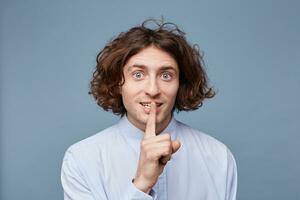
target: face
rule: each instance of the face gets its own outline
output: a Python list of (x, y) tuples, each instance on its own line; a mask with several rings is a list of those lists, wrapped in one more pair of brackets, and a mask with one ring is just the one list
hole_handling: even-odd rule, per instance
[(121, 92), (124, 106), (126, 108), (128, 120), (138, 128), (144, 131), (149, 113), (149, 109), (146, 104), (156, 103), (157, 110), (156, 111), (156, 128), (159, 134), (168, 124), (172, 116), (172, 110), (175, 102), (179, 84), (179, 69), (177, 63), (174, 58), (166, 52), (151, 46), (144, 49), (130, 58), (124, 67), (123, 70), (125, 81), (121, 88)]

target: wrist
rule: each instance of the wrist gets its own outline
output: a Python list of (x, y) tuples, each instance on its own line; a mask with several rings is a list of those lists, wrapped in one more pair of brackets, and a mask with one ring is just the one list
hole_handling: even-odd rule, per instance
[(132, 179), (132, 182), (135, 186), (137, 188), (145, 193), (149, 194), (152, 188), (152, 187), (147, 184), (146, 183), (146, 182), (141, 180), (137, 178), (133, 178), (135, 179)]

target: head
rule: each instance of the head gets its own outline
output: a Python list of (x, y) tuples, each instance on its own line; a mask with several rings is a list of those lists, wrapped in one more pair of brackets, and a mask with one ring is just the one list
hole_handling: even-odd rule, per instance
[[(175, 24), (169, 23), (164, 23), (153, 20), (147, 20), (139, 26), (134, 27), (127, 31), (120, 33), (118, 37), (109, 42), (100, 52), (97, 57), (97, 64), (90, 87), (90, 92), (94, 97), (98, 105), (105, 110), (110, 110), (114, 113), (122, 116), (126, 114), (140, 121), (142, 125), (146, 120), (146, 115), (139, 113), (143, 108), (137, 108), (136, 106), (152, 101), (158, 105), (157, 122), (167, 123), (174, 111), (188, 111), (197, 109), (202, 106), (204, 99), (213, 97), (215, 93), (208, 85), (207, 76), (205, 72), (203, 59), (196, 45), (191, 45), (186, 41), (185, 34)], [(152, 22), (156, 27), (148, 29), (147, 24)]]

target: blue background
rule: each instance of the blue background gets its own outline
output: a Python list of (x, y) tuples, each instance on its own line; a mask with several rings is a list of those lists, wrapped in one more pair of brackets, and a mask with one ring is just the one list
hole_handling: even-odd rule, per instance
[(117, 117), (98, 108), (92, 97), (87, 94), (89, 83), (95, 64), (95, 58), (98, 52), (112, 37), (150, 17), (159, 18), (163, 15), (167, 21), (174, 22), (187, 33), (188, 40), (192, 43), (198, 43), (204, 52), (208, 75), (212, 84), (217, 91), (217, 97), (206, 102), (202, 108), (194, 112), (180, 113), (177, 118), (223, 141), (232, 151), (237, 161), (239, 177), (238, 199), (249, 200), (267, 200), (300, 199), (300, 123), (299, 119), (300, 85), (300, 5), (299, 1), (254, 0), (250, 1), (177, 1), (136, 1), (87, 1), (1, 0), (0, 9), (1, 22), (0, 27), (0, 42), (1, 134), (0, 138), (1, 186), (1, 200), (16, 200), (23, 199), (38, 200), (63, 199), (60, 181), (60, 171), (63, 155), (68, 146), (97, 132), (117, 121)]

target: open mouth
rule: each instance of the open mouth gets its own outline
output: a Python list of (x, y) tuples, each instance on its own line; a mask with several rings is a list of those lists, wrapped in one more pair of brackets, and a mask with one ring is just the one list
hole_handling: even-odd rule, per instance
[[(141, 102), (140, 104), (144, 107), (148, 109), (152, 108), (151, 107), (151, 102)], [(156, 107), (160, 107), (162, 104), (163, 103), (156, 103)]]

